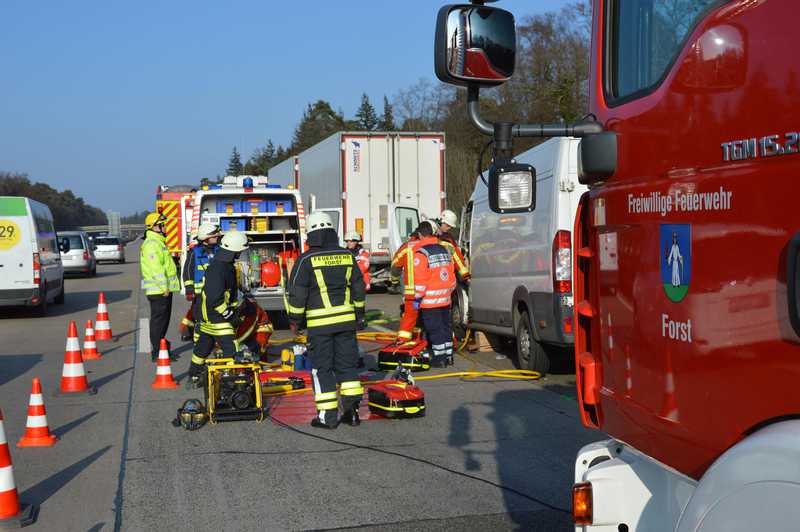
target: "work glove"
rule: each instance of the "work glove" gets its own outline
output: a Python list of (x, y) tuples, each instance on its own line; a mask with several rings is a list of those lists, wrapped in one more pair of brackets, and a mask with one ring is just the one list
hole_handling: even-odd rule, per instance
[(417, 312), (420, 308), (420, 301), (419, 299), (415, 299), (412, 305), (414, 310), (417, 310)]
[(365, 318), (366, 317), (360, 316), (362, 317), (357, 318), (357, 328), (359, 331), (364, 330), (367, 328), (367, 322)]

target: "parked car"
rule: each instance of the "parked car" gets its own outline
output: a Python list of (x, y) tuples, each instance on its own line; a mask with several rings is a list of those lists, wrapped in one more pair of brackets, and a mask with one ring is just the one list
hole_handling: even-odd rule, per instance
[(65, 273), (80, 273), (87, 277), (92, 277), (96, 275), (97, 262), (94, 253), (93, 246), (86, 232), (80, 231), (67, 231), (59, 233), (59, 237), (67, 250), (61, 252), (61, 256)]
[(112, 261), (120, 263), (125, 263), (125, 251), (123, 242), (120, 238), (112, 236), (102, 236), (100, 237), (95, 237), (93, 243), (95, 248), (94, 253), (97, 261)]
[(515, 340), (519, 366), (545, 373), (549, 370), (552, 355), (565, 352), (574, 345), (571, 232), (579, 200), (586, 187), (577, 181), (577, 155), (580, 139), (565, 137), (550, 140), (516, 156), (517, 162), (532, 164), (536, 169), (536, 210), (527, 213), (497, 214), (489, 209), (487, 188), (479, 177), (474, 191), (462, 214), (461, 246), (469, 255), (472, 277), (468, 293), (459, 292), (455, 305), (469, 311), (455, 313), (461, 320), (468, 316), (468, 327), (484, 332), (492, 345), (502, 349)]
[(39, 315), (44, 315), (49, 302), (64, 304), (65, 296), (63, 279), (64, 272), (52, 215), (48, 207), (42, 203), (23, 197), (0, 197), (0, 306), (16, 306), (20, 305), (37, 307)]

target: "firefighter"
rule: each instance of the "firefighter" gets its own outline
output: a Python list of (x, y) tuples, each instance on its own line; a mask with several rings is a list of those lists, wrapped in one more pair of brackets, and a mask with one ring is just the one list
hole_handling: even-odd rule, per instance
[(311, 364), (317, 415), (311, 420), (311, 427), (333, 429), (339, 425), (337, 390), (338, 382), (342, 405), (341, 422), (355, 426), (359, 425), (358, 407), (364, 392), (357, 372), (358, 352), (356, 330), (364, 327), (365, 285), (354, 256), (338, 245), (338, 237), (329, 216), (322, 212), (314, 212), (308, 217), (307, 224), (309, 250), (298, 258), (292, 270), (289, 282), (288, 313), (291, 329), (296, 334), (297, 330), (305, 327), (308, 331), (308, 352)]
[(361, 235), (355, 231), (349, 231), (345, 237), (346, 248), (353, 254), (362, 273), (366, 291), (370, 291), (370, 253), (361, 246), (362, 239)]
[(441, 244), (445, 246), (452, 255), (458, 278), (463, 284), (468, 285), (470, 277), (470, 272), (469, 267), (461, 250), (458, 245), (456, 240), (449, 231), (458, 227), (458, 218), (454, 212), (450, 210), (444, 210), (441, 214), (438, 235)]
[(194, 306), (195, 329), (197, 333), (189, 374), (192, 384), (200, 384), (206, 358), (210, 355), (216, 343), (220, 345), (224, 356), (234, 356), (239, 350), (235, 332), (238, 326), (238, 287), (236, 269), (234, 264), (240, 253), (248, 249), (247, 237), (242, 232), (230, 231), (222, 237), (220, 246), (206, 271), (204, 285), (199, 295), (199, 301)]
[(180, 284), (175, 263), (167, 249), (164, 228), (166, 219), (161, 213), (155, 212), (147, 215), (145, 220), (146, 230), (145, 239), (140, 250), (140, 267), (145, 291), (150, 307), (149, 327), (151, 348), (151, 361), (157, 361), (160, 340), (166, 337), (171, 315), (172, 303), (172, 293), (180, 290)]
[(422, 223), (418, 229), (420, 239), (414, 247), (413, 269), (414, 273), (414, 298), (413, 307), (420, 312), (423, 325), (432, 356), (430, 365), (440, 367), (452, 364), (453, 350), (453, 342), (450, 310), (452, 293), (456, 285), (456, 278), (453, 258), (448, 248), (441, 244), (433, 229), (431, 224)]
[[(394, 255), (390, 268), (390, 283), (396, 287), (399, 283), (400, 274), (403, 274), (403, 304), (401, 308), (401, 317), (398, 329), (397, 338), (399, 344), (412, 342), (419, 315), (418, 309), (414, 307), (414, 275), (413, 260), (414, 250), (420, 239), (419, 233), (416, 229), (410, 236), (408, 241), (402, 245)], [(433, 220), (424, 220), (421, 225), (427, 225), (434, 234), (439, 229)]]
[(188, 341), (192, 339), (194, 328), (194, 317), (195, 295), (202, 290), (206, 269), (217, 250), (220, 237), (219, 227), (210, 223), (204, 223), (199, 226), (196, 242), (188, 251), (182, 274), (186, 300), (192, 303), (180, 325), (182, 335), (181, 340)]

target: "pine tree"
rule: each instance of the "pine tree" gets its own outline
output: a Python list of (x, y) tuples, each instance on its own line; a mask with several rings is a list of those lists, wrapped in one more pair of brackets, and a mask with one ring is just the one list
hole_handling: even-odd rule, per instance
[(388, 98), (384, 94), (383, 101), (383, 113), (378, 125), (378, 128), (382, 131), (393, 131), (397, 128), (394, 122), (393, 110), (393, 106), (389, 102)]
[(378, 124), (378, 118), (375, 109), (371, 104), (367, 95), (364, 92), (361, 99), (361, 104), (355, 115), (359, 129), (366, 130), (374, 130)]
[[(341, 115), (334, 110), (329, 103), (323, 100), (318, 100), (313, 105), (309, 104), (300, 123), (295, 130), (292, 142), (287, 155), (296, 154), (310, 147), (334, 133), (345, 129), (345, 123)], [(279, 162), (284, 158), (278, 158)]]
[(226, 175), (235, 176), (243, 175), (243, 166), (240, 155), (236, 147), (234, 145), (232, 152), (228, 165), (226, 172)]

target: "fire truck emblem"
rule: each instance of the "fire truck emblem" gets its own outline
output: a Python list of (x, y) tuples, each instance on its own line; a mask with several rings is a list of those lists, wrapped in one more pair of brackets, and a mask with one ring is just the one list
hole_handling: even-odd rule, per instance
[(691, 279), (691, 226), (687, 224), (661, 224), (660, 229), (660, 264), (661, 278), (665, 293), (672, 302), (679, 302), (683, 300), (688, 292)]

